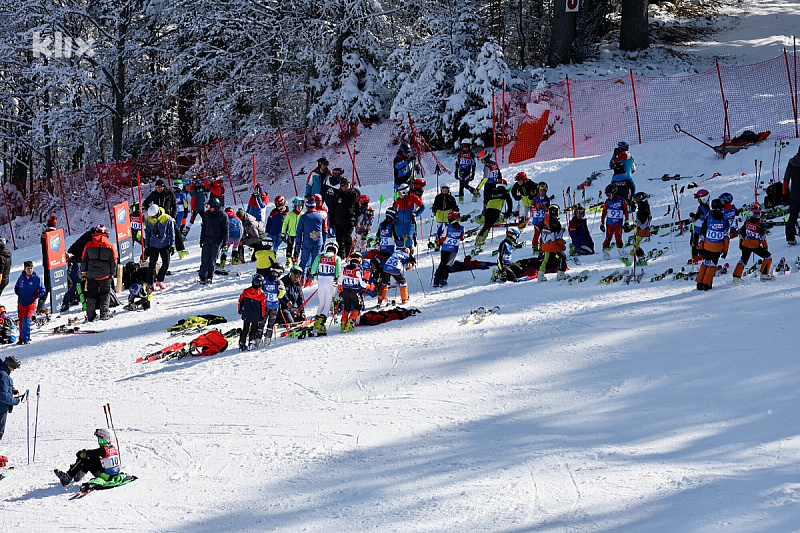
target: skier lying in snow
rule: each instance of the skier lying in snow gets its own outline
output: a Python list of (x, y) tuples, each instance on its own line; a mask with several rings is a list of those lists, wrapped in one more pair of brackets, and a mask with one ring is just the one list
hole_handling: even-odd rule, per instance
[(97, 486), (93, 488), (112, 488), (129, 482), (137, 478), (121, 473), (119, 455), (117, 449), (111, 443), (111, 434), (108, 429), (95, 429), (94, 435), (98, 440), (99, 448), (89, 450), (83, 449), (76, 453), (77, 461), (65, 472), (55, 469), (54, 472), (63, 486), (67, 486), (73, 481), (79, 482), (89, 471), (94, 477), (87, 483)]

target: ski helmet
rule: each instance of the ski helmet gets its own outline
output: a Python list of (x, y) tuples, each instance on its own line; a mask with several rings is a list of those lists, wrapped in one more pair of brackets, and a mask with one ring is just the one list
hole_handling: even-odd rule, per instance
[(264, 277), (259, 273), (254, 273), (251, 279), (251, 286), (254, 288), (262, 288), (264, 284)]
[(460, 221), (461, 216), (459, 211), (456, 210), (454, 211), (449, 212), (447, 216), (448, 222)]
[(537, 186), (539, 191), (541, 192), (545, 192), (545, 194), (548, 190), (548, 186), (546, 182), (542, 181), (540, 182), (539, 182)]
[(511, 238), (515, 241), (520, 235), (520, 231), (518, 228), (514, 227), (508, 227), (506, 232), (506, 236)]
[(265, 237), (261, 242), (262, 247), (267, 250), (271, 250), (273, 246), (274, 240), (270, 237)]
[(558, 217), (560, 214), (560, 207), (557, 205), (550, 205), (548, 209), (548, 215)]
[(482, 161), (485, 159), (490, 159), (491, 157), (490, 153), (486, 150), (482, 150), (478, 155), (477, 158)]
[(757, 203), (753, 203), (749, 208), (751, 216), (755, 218), (760, 218), (762, 214), (762, 211), (761, 206)]
[(441, 188), (441, 192), (447, 194), (451, 193), (450, 192), (450, 188), (449, 185), (442, 185)]
[(732, 194), (725, 192), (727, 193), (722, 193), (719, 197), (719, 199), (723, 201), (726, 204), (732, 203), (734, 198)]
[(344, 176), (344, 171), (341, 167), (337, 167), (331, 170), (331, 172), (332, 176), (340, 178)]
[(325, 249), (326, 252), (331, 251), (335, 254), (339, 253), (338, 252), (338, 245), (335, 241), (331, 241), (326, 244)]
[(142, 290), (142, 286), (137, 283), (135, 283), (130, 286), (129, 291), (130, 295), (135, 297), (139, 296), (139, 295)]
[(370, 200), (369, 196), (365, 195), (360, 195), (357, 200), (359, 204), (368, 203), (370, 202)]
[(210, 208), (219, 209), (221, 205), (220, 201), (217, 197), (213, 197), (209, 199), (208, 203), (208, 207)]
[(417, 189), (424, 189), (427, 185), (426, 181), (420, 178), (417, 178), (413, 180), (412, 185)]
[(18, 357), (11, 355), (13, 356), (7, 356), (4, 361), (4, 362), (8, 368), (12, 369), (16, 369), (20, 368), (21, 364), (20, 359), (19, 361)]
[(411, 146), (406, 142), (402, 142), (399, 147), (399, 152), (406, 156), (410, 154), (411, 152)]
[(574, 213), (580, 218), (584, 218), (585, 216), (585, 208), (581, 205), (576, 205), (574, 209)]
[(468, 138), (466, 138), (461, 140), (461, 145), (462, 149), (465, 148), (469, 149), (470, 148), (472, 144), (472, 140)]
[(306, 200), (306, 208), (309, 210), (316, 209), (317, 207), (317, 203), (313, 198)]
[(290, 268), (289, 273), (291, 275), (296, 275), (302, 277), (303, 273), (303, 269), (298, 265), (294, 265)]
[(351, 254), (349, 259), (351, 263), (355, 263), (360, 264), (362, 263), (363, 257), (361, 253), (357, 251), (355, 251)]
[(94, 233), (99, 233), (107, 236), (111, 235), (109, 230), (105, 225), (101, 224), (95, 228)]
[(397, 189), (397, 192), (400, 197), (404, 197), (408, 195), (410, 187), (407, 183), (403, 183), (405, 184), (401, 184)]
[(112, 436), (109, 430), (101, 428), (95, 429), (94, 435), (98, 440), (98, 444), (101, 446), (110, 446), (112, 441)]
[(387, 209), (386, 214), (385, 213), (386, 218), (390, 219), (394, 221), (397, 217), (397, 211), (396, 209), (392, 207)]
[(411, 255), (411, 248), (407, 246), (403, 247), (398, 250), (407, 254)]
[(644, 192), (638, 192), (634, 195), (634, 199), (639, 202), (646, 202), (650, 197), (651, 196)]
[(503, 178), (498, 178), (496, 184), (499, 185), (507, 185), (507, 181)]
[(700, 189), (694, 194), (694, 198), (699, 200), (704, 203), (706, 203), (707, 202), (710, 195), (709, 191), (705, 189)]
[(279, 195), (274, 199), (275, 204), (277, 207), (281, 207), (285, 205), (286, 201), (284, 196), (280, 195)]
[(528, 180), (527, 174), (524, 172), (521, 172), (517, 173), (514, 179), (515, 182), (524, 182)]
[(328, 165), (329, 163), (329, 161), (323, 156), (324, 157), (320, 157), (317, 161), (318, 162), (318, 166)]
[(367, 208), (364, 213), (365, 214), (367, 218), (374, 218), (374, 209), (371, 207), (367, 207)]
[(721, 213), (724, 209), (724, 203), (720, 198), (719, 200), (718, 198), (711, 201), (711, 211)]
[(605, 187), (605, 193), (606, 195), (615, 196), (617, 193), (617, 187), (615, 184), (611, 183)]
[(180, 179), (177, 179), (173, 180), (173, 187), (177, 189), (179, 189), (183, 187), (183, 181)]
[(618, 147), (620, 150), (621, 151), (625, 151), (629, 150), (629, 145), (628, 143), (624, 141), (620, 141), (619, 143), (618, 141)]
[(271, 266), (268, 272), (270, 277), (275, 278), (277, 278), (283, 273), (284, 269), (282, 265), (278, 263), (276, 263)]
[(293, 208), (294, 207), (302, 207), (305, 202), (305, 200), (301, 197), (295, 197), (292, 201)]
[(146, 214), (150, 217), (157, 217), (159, 214), (160, 209), (158, 205), (154, 204), (151, 204), (148, 209)]

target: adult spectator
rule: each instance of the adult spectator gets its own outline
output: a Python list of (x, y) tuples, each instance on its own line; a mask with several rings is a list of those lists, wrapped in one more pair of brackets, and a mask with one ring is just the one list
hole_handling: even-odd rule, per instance
[[(164, 212), (164, 209), (155, 204), (151, 204), (148, 209), (148, 216), (145, 222), (144, 246), (149, 259), (146, 280), (151, 290), (166, 289), (164, 281), (170, 262), (170, 257), (175, 251), (175, 227), (174, 219)], [(160, 257), (161, 265), (156, 276), (156, 265)]]
[(785, 229), (786, 240), (788, 245), (796, 245), (796, 225), (800, 208), (800, 148), (799, 146), (797, 154), (790, 159), (787, 165), (783, 180), (783, 194), (788, 197), (790, 209), (789, 210), (789, 217), (786, 224)]
[(208, 208), (203, 215), (200, 239), (201, 253), (201, 263), (199, 273), (199, 282), (202, 284), (212, 283), (216, 262), (220, 249), (223, 244), (227, 244), (229, 223), (227, 215), (222, 211), (220, 202), (218, 198), (212, 197), (208, 203)]
[(335, 227), (335, 233), (338, 246), (338, 256), (343, 259), (348, 257), (351, 251), (353, 242), (353, 231), (357, 222), (360, 211), (360, 206), (358, 200), (361, 194), (358, 188), (353, 187), (348, 178), (342, 177), (340, 180), (340, 188), (336, 191), (333, 206), (333, 211), (331, 216)]
[(91, 322), (95, 320), (98, 309), (100, 321), (110, 319), (109, 308), (110, 293), (113, 285), (113, 277), (116, 273), (118, 259), (115, 246), (109, 242), (110, 230), (102, 225), (96, 228), (92, 241), (87, 244), (84, 250), (81, 265), (82, 276), (87, 280), (86, 305), (87, 321)]
[(0, 296), (9, 282), (10, 271), (12, 262), (12, 256), (11, 252), (7, 247), (7, 242), (6, 238), (0, 238)]

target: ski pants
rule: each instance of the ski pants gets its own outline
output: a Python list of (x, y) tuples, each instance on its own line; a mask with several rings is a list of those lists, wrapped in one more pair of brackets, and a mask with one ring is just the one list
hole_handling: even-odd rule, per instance
[(99, 458), (89, 457), (81, 457), (88, 450), (82, 450), (76, 453), (76, 462), (72, 465), (66, 473), (77, 480), (83, 477), (87, 472), (91, 472), (93, 477), (97, 477), (106, 471), (105, 470)]
[[(273, 249), (276, 253), (276, 258), (279, 247), (283, 241), (282, 242), (281, 234), (279, 233), (274, 235), (269, 235), (273, 240), (273, 244), (272, 251)], [(289, 257), (287, 254), (287, 258)]]
[(278, 308), (273, 308), (275, 309), (268, 308), (266, 312), (267, 313), (265, 317), (266, 324), (266, 328), (263, 336), (267, 339), (271, 339), (274, 333), (274, 329), (277, 321), (279, 310)]
[(201, 280), (212, 280), (214, 273), (215, 265), (220, 247), (220, 243), (205, 242), (201, 249), (201, 262), (199, 272), (199, 276)]
[(786, 241), (794, 241), (796, 237), (796, 226), (798, 218), (798, 214), (800, 213), (800, 199), (789, 198), (789, 216), (785, 227)]
[(96, 318), (96, 312), (99, 310), (101, 318), (107, 316), (109, 311), (109, 306), (110, 292), (112, 288), (113, 278), (108, 278), (99, 280), (93, 279), (88, 279), (87, 282), (86, 308), (87, 320), (91, 322)]
[(336, 296), (338, 287), (332, 276), (318, 276), (318, 291), (317, 295), (319, 300), (319, 304), (317, 310), (317, 315), (321, 315), (328, 316), (335, 296)]
[(622, 225), (614, 224), (606, 224), (606, 237), (603, 243), (603, 250), (610, 248), (611, 239), (614, 238), (617, 248), (623, 248), (622, 231)]
[[(169, 248), (157, 248), (149, 247), (149, 261), (146, 280), (149, 286), (152, 286), (155, 281), (163, 282), (170, 263), (170, 252)], [(161, 259), (161, 266), (156, 275), (156, 265), (159, 258)]]
[(6, 420), (8, 412), (7, 409), (2, 409), (0, 413), (0, 440), (2, 440), (2, 436), (3, 436), (6, 424)]
[(346, 288), (342, 290), (342, 309), (344, 312), (359, 311), (363, 310), (364, 306), (363, 299), (363, 291), (359, 289)]
[(474, 195), (477, 192), (475, 188), (469, 185), (470, 179), (465, 180), (459, 178), (459, 192), (458, 196), (463, 198), (465, 189)]
[(398, 286), (401, 287), (407, 286), (406, 279), (402, 273), (398, 274), (394, 274), (387, 272), (383, 272), (381, 275), (381, 285), (388, 287), (390, 284), (393, 277), (396, 282)]
[(239, 341), (240, 346), (245, 345), (253, 342), (260, 337), (259, 332), (259, 324), (263, 322), (256, 322), (244, 321)]
[(533, 224), (534, 232), (532, 243), (532, 247), (535, 249), (541, 245), (541, 233), (543, 226), (543, 222)]
[(300, 255), (299, 266), (303, 269), (304, 275), (307, 278), (311, 276), (307, 272), (311, 267), (315, 258), (319, 255), (322, 249), (322, 243), (313, 242), (310, 246), (303, 246)]
[(740, 246), (742, 253), (741, 259), (735, 268), (733, 275), (736, 277), (741, 277), (743, 271), (752, 254), (756, 255), (763, 259), (762, 266), (760, 272), (767, 274), (770, 272), (771, 264), (771, 254), (768, 249), (762, 248), (751, 248)]
[(338, 246), (338, 254), (340, 258), (344, 259), (348, 258), (353, 246), (353, 239), (352, 234), (354, 229), (352, 225), (335, 224), (335, 231), (336, 239)]
[(522, 267), (515, 263), (513, 263), (506, 265), (501, 265), (501, 269), (500, 273), (501, 279), (512, 282), (516, 281), (523, 271)]
[(78, 258), (74, 257), (69, 260), (67, 273), (71, 286), (64, 297), (62, 305), (69, 305), (69, 303), (78, 298), (78, 289), (77, 285), (82, 282), (81, 273), (81, 262)]
[[(287, 235), (286, 238), (286, 257), (287, 261), (294, 258), (296, 255), (295, 245), (295, 241), (296, 237)], [(275, 249), (274, 245), (272, 249)]]
[(192, 212), (189, 223), (189, 225), (193, 225), (198, 214), (201, 216), (201, 221), (204, 212), (204, 208), (202, 209), (193, 209)]
[(446, 251), (442, 250), (441, 253), (441, 257), (439, 265), (436, 271), (435, 276), (442, 280), (447, 281), (450, 273), (451, 268), (456, 260), (457, 256), (458, 250), (451, 252)]
[(566, 271), (567, 263), (566, 256), (564, 252), (544, 252), (544, 257), (540, 265), (539, 270), (540, 274), (544, 273), (546, 270), (549, 262), (551, 258), (557, 258), (558, 260), (557, 270), (560, 272)]
[(185, 250), (184, 241), (183, 235), (178, 224), (178, 220), (173, 220), (174, 236), (175, 246), (177, 251), (181, 251)]
[(484, 210), (484, 223), (482, 228), (478, 234), (486, 237), (491, 229), (500, 217), (501, 211), (498, 209), (492, 209), (488, 208)]
[(716, 273), (716, 267), (721, 255), (721, 251), (716, 251), (702, 250), (702, 254), (703, 260), (696, 278), (698, 284), (703, 283), (711, 286), (713, 283), (713, 279)]
[(32, 318), (36, 311), (37, 301), (32, 302), (32, 303), (25, 305), (18, 304), (18, 312), (20, 335), (18, 340), (27, 341), (31, 341), (31, 332)]

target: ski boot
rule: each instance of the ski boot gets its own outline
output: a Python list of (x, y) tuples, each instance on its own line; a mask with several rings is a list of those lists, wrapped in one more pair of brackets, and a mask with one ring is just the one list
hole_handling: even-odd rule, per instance
[(179, 260), (182, 259), (183, 259), (189, 255), (189, 251), (184, 249), (185, 250), (180, 250), (176, 253), (178, 253)]
[(73, 479), (70, 475), (64, 472), (57, 469), (53, 471), (58, 478), (61, 484), (65, 487), (71, 483)]
[(344, 332), (353, 332), (355, 327), (355, 321), (353, 318), (349, 318), (346, 323), (346, 324), (344, 328)]
[(768, 273), (761, 273), (760, 276), (760, 280), (763, 281), (771, 281), (775, 280), (775, 276)]
[(459, 203), (463, 203), (464, 201), (464, 197), (463, 195), (459, 195), (458, 197), (458, 201)]
[(239, 263), (239, 261), (238, 254), (233, 254), (231, 258), (231, 265), (234, 266), (238, 265)]
[(405, 305), (410, 299), (408, 290), (408, 286), (401, 286), (400, 289), (401, 301), (401, 305)]
[(340, 331), (342, 333), (346, 333), (347, 331), (346, 327), (351, 312), (343, 311), (341, 320)]
[(537, 280), (539, 282), (546, 282), (547, 280), (547, 278), (545, 274), (545, 271), (538, 271)]
[(221, 270), (225, 270), (226, 267), (227, 255), (226, 253), (222, 253), (218, 267)]
[(602, 252), (603, 258), (606, 260), (610, 260), (611, 256), (610, 255), (610, 247), (603, 247)]
[(239, 343), (239, 348), (241, 352), (248, 351), (248, 345), (243, 343)]
[(740, 277), (733, 276), (733, 285), (740, 285), (744, 283), (744, 280)]
[(437, 276), (434, 277), (433, 286), (435, 288), (437, 288), (442, 286), (440, 282), (440, 278)]
[(327, 335), (326, 326), (327, 317), (324, 315), (315, 315), (315, 321), (313, 327), (315, 333), (319, 336), (323, 336)]
[(559, 281), (566, 279), (567, 277), (566, 273), (563, 271), (558, 271), (557, 278), (558, 282)]
[(473, 194), (472, 202), (478, 202), (478, 201), (480, 198), (480, 193), (477, 192)]

